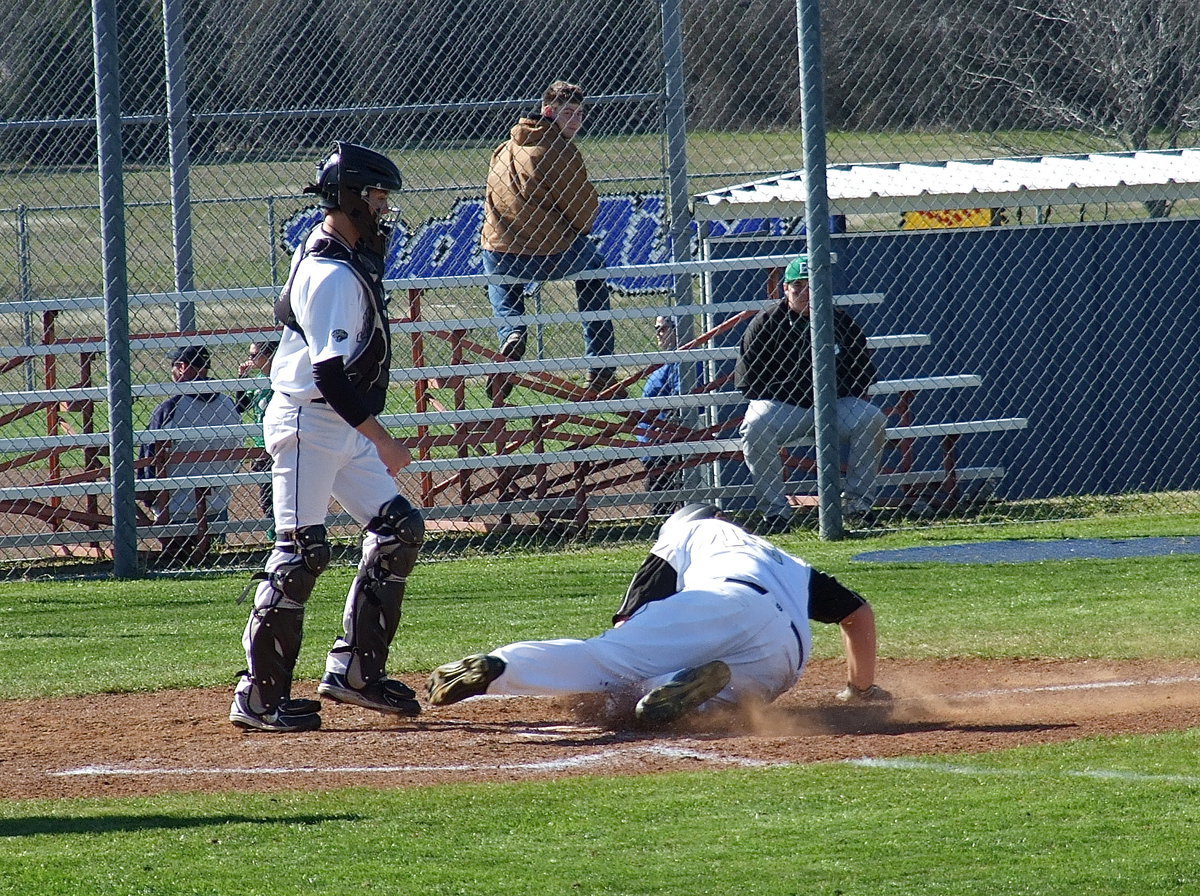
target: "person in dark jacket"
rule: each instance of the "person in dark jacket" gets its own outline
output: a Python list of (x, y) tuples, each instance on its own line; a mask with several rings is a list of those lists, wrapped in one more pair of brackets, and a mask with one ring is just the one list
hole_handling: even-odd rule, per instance
[[(807, 256), (801, 254), (785, 268), (783, 300), (755, 315), (742, 337), (735, 375), (737, 385), (749, 403), (741, 429), (744, 456), (751, 475), (763, 519), (762, 529), (769, 532), (785, 532), (791, 525), (791, 512), (785, 493), (779, 448), (784, 444), (814, 434), (813, 377)], [(876, 375), (864, 333), (847, 312), (835, 308), (838, 437), (849, 445), (842, 509), (849, 518), (863, 518), (871, 510), (885, 437), (886, 415), (868, 400), (868, 391)]]

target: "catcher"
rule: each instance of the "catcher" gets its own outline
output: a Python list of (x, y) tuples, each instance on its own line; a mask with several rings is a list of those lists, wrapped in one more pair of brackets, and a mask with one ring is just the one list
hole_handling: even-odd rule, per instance
[(412, 461), (409, 449), (380, 423), (390, 374), (391, 346), (382, 275), (389, 232), (389, 194), (401, 190), (401, 174), (391, 159), (365, 147), (340, 141), (318, 167), (316, 181), (303, 192), (318, 195), (325, 217), (293, 257), (291, 273), (274, 309), (283, 329), (271, 369), (272, 396), (263, 420), (265, 445), (273, 460), (273, 513), (277, 540), (255, 587), (254, 605), (242, 638), (248, 664), (235, 689), (229, 721), (245, 729), (287, 733), (320, 728), (320, 701), (291, 698), (293, 672), (300, 648), (305, 607), (332, 554), (325, 523), (332, 497), (364, 528), (361, 559), (345, 603), (344, 630), (329, 652), (324, 675), (316, 690), (321, 698), (409, 718), (421, 712), (413, 690), (386, 675), (386, 661), (399, 624), (407, 580), (424, 541), (422, 513), (397, 491), (393, 476)]
[(438, 667), (428, 682), (428, 700), (436, 707), (487, 693), (511, 695), (634, 694), (640, 696), (633, 711), (638, 722), (647, 726), (670, 724), (695, 709), (773, 701), (799, 681), (811, 652), (810, 619), (840, 626), (847, 653), (848, 685), (837, 697), (844, 703), (889, 701), (892, 696), (876, 684), (876, 630), (874, 612), (866, 599), (834, 579), (719, 516), (719, 510), (706, 504), (689, 504), (665, 520), (652, 551), (635, 575), (613, 620), (614, 627), (593, 638), (519, 642)]

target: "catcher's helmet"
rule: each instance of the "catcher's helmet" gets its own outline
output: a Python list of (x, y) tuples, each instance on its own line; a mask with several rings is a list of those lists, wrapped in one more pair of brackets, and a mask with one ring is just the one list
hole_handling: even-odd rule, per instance
[(385, 156), (371, 149), (355, 144), (339, 141), (334, 144), (333, 152), (317, 165), (317, 182), (303, 191), (321, 196), (321, 207), (328, 209), (343, 207), (346, 192), (360, 198), (365, 189), (372, 188), (390, 191), (399, 191), (402, 187), (401, 173), (395, 164)]
[(333, 152), (317, 165), (317, 183), (304, 188), (304, 192), (319, 195), (321, 207), (327, 211), (336, 209), (346, 214), (359, 230), (361, 241), (356, 248), (363, 259), (371, 259), (371, 266), (383, 271), (384, 259), (392, 229), (390, 224), (380, 220), (371, 210), (365, 197), (366, 191), (373, 188), (392, 192), (401, 190), (402, 180), (398, 167), (385, 156), (368, 148), (339, 140), (334, 146)]

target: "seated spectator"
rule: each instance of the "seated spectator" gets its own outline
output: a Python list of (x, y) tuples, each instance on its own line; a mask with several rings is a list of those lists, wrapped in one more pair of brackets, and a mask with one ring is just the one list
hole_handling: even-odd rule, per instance
[[(163, 559), (169, 562), (197, 563), (209, 552), (213, 541), (208, 529), (211, 524), (229, 519), (230, 487), (202, 486), (147, 493), (143, 499), (153, 510), (155, 524), (192, 524), (196, 529), (185, 535), (170, 536), (161, 539)], [(237, 460), (173, 460), (181, 455), (241, 447), (241, 441), (237, 436), (215, 437), (198, 439), (175, 439), (141, 446), (140, 457), (152, 461), (138, 472), (144, 478), (200, 476), (232, 472), (237, 468)], [(234, 399), (213, 390), (173, 395), (157, 407), (152, 415), (149, 428), (158, 430), (178, 428), (239, 426), (241, 421)], [(178, 348), (172, 355), (171, 379), (176, 383), (200, 382), (209, 378), (210, 351), (200, 344)]]
[[(250, 468), (252, 472), (270, 471), (273, 465), (272, 458), (265, 450), (265, 443), (261, 428), (266, 409), (273, 394), (269, 377), (271, 363), (279, 344), (278, 340), (259, 340), (250, 344), (246, 358), (239, 364), (238, 377), (244, 377), (256, 373), (261, 383), (254, 388), (238, 393), (236, 404), (239, 414), (250, 412), (252, 422), (259, 425), (260, 430), (252, 439), (252, 444), (262, 451), (251, 462)], [(260, 507), (266, 517), (273, 521), (268, 527), (268, 540), (274, 541), (272, 484), (269, 480), (259, 486)]]
[[(807, 256), (801, 254), (785, 268), (783, 300), (757, 313), (743, 334), (735, 373), (736, 385), (749, 402), (741, 430), (743, 451), (763, 517), (760, 532), (779, 533), (792, 527), (791, 510), (785, 494), (780, 446), (814, 433), (812, 344)], [(847, 312), (835, 308), (834, 321), (836, 343), (837, 419), (839, 441), (848, 441), (849, 448), (842, 500), (847, 520), (866, 522), (871, 512), (885, 439), (886, 415), (866, 398), (876, 375), (864, 333)]]

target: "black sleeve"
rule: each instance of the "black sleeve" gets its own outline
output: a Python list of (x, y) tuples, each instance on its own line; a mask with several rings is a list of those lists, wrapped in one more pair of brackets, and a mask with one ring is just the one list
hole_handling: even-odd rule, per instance
[(663, 599), (676, 593), (678, 589), (677, 572), (667, 561), (656, 555), (650, 554), (633, 577), (624, 599), (613, 618), (614, 623), (630, 616), (639, 608), (647, 603)]
[(352, 427), (357, 427), (371, 416), (361, 396), (348, 379), (344, 366), (344, 360), (340, 356), (314, 364), (314, 378), (316, 386), (327, 403)]
[(815, 621), (830, 624), (836, 624), (867, 603), (865, 598), (840, 583), (832, 576), (813, 569), (811, 572), (809, 590), (809, 618)]
[[(152, 414), (148, 428), (154, 430), (170, 428), (175, 409), (182, 396), (173, 396), (156, 407)], [(138, 459), (148, 459), (154, 456), (156, 449), (156, 443), (144, 443), (139, 446)], [(154, 471), (143, 467), (137, 474), (137, 478), (152, 478), (156, 475)]]
[(840, 340), (844, 348), (845, 368), (840, 372), (841, 390), (843, 394), (864, 399), (868, 397), (868, 390), (876, 378), (876, 371), (866, 339), (864, 331), (850, 316), (844, 314), (841, 319)]
[[(175, 410), (182, 396), (173, 396), (157, 406), (152, 414), (148, 429), (155, 430), (170, 428)], [(156, 478), (159, 471), (151, 464), (145, 463), (137, 468), (135, 476), (138, 480)], [(138, 460), (147, 461), (154, 457), (159, 443), (144, 443), (139, 446)], [(144, 491), (138, 494), (138, 500), (148, 507), (152, 509), (162, 493), (161, 491)]]

